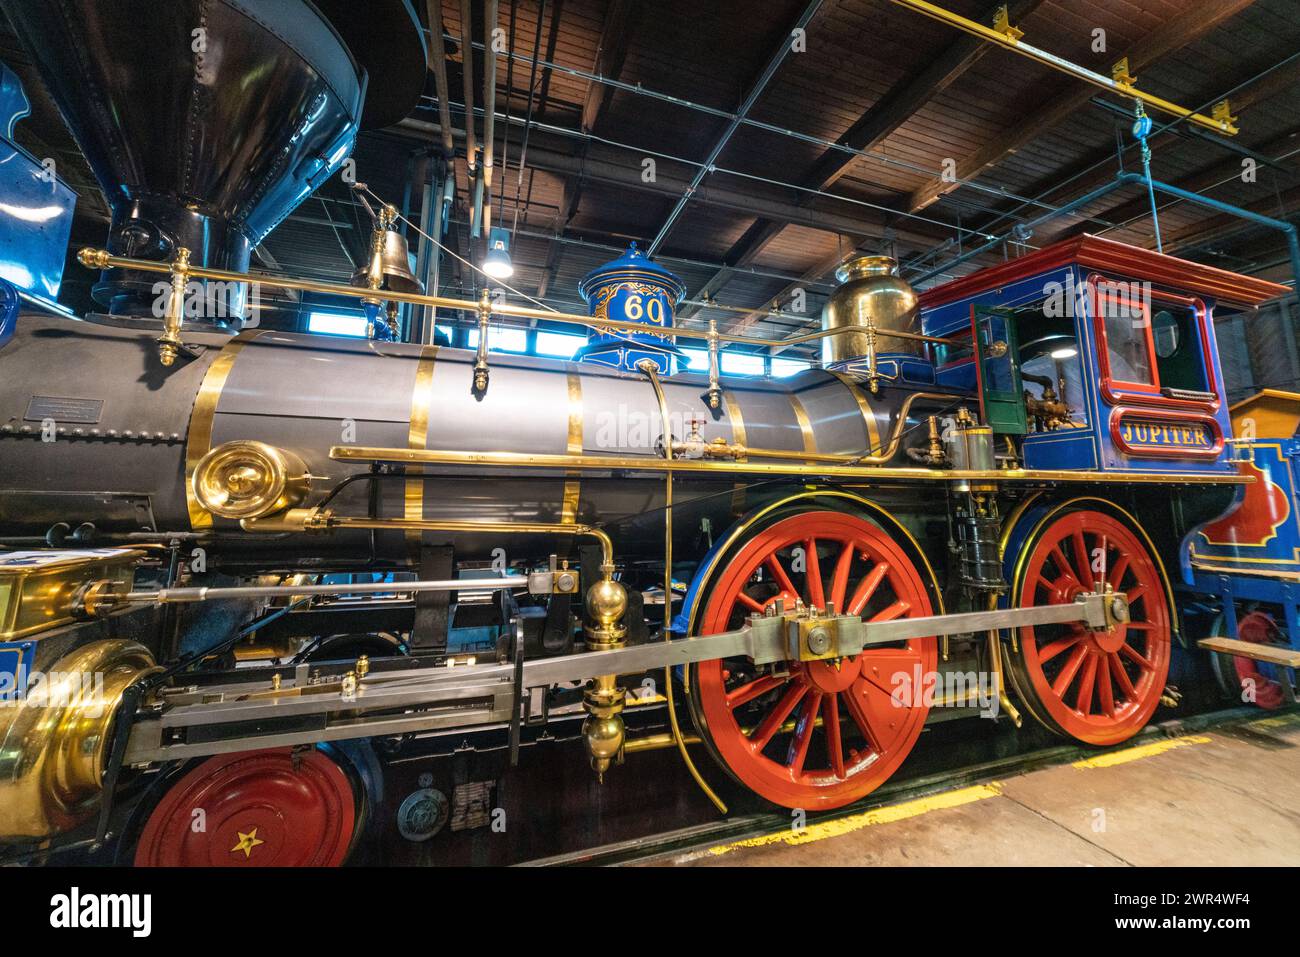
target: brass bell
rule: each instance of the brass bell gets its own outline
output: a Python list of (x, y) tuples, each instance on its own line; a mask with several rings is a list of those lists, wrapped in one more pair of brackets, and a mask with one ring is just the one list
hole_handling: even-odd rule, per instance
[(389, 228), (375, 229), (372, 239), (370, 263), (356, 271), (349, 282), (355, 287), (386, 290), (404, 293), (423, 293), (423, 286), (412, 271), (407, 239), (399, 233)]

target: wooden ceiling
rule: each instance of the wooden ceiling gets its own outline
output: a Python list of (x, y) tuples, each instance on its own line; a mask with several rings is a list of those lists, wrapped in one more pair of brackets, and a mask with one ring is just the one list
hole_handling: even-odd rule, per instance
[[(577, 307), (577, 279), (635, 239), (645, 248), (672, 222), (656, 254), (689, 288), (683, 320), (775, 336), (815, 321), (836, 262), (854, 249), (892, 252), (910, 277), (940, 269), (924, 286), (1085, 231), (1150, 248), (1155, 236), (1144, 191), (1127, 186), (956, 268), (941, 268), (959, 253), (1107, 183), (1118, 169), (1139, 169), (1138, 152), (1130, 134), (1132, 103), (884, 0), (497, 0), (497, 25), (512, 56), (497, 57), (493, 222), (511, 227), (516, 289), (563, 309)], [(1293, 0), (1014, 0), (1009, 14), (1029, 42), (1103, 74), (1126, 55), (1142, 89), (1201, 110), (1228, 93), (1241, 132), (1226, 146), (1179, 123), (1152, 138), (1152, 173), (1160, 180), (1271, 216), (1294, 219), (1300, 210), (1300, 19)], [(1160, 224), (1166, 252), (1274, 279), (1291, 279), (1281, 235), (1198, 206), (1161, 200)], [(342, 183), (331, 182), (270, 236), (263, 249), (282, 269), (334, 278), (348, 273), (366, 232)], [(421, 106), (400, 126), (363, 136), (356, 153), (359, 176), (400, 206), (421, 154), (442, 154), (438, 101), (432, 74)], [(484, 0), (441, 0), (456, 185), (453, 246), (471, 255), (467, 224), (472, 192), (465, 155), (464, 9), (470, 10), (470, 38), (484, 43)], [(803, 50), (786, 54), (752, 103), (747, 123), (739, 126), (684, 204), (691, 182), (810, 6)], [(442, 270), (442, 293), (474, 296), (475, 273), (453, 262)], [(991, 24), (997, 4), (989, 0), (940, 0), (957, 13)], [(472, 49), (476, 137), (483, 137), (483, 47)], [(58, 138), (48, 119), (34, 119), (32, 135)], [(1254, 182), (1242, 182), (1242, 162), (1248, 155), (1259, 164)], [(790, 308), (795, 288), (807, 290), (805, 313)], [(957, 182), (941, 180), (945, 159), (956, 165)], [(407, 203), (413, 218), (420, 212), (418, 183)], [(14, 52), (10, 38), (0, 36), (0, 59)], [(1106, 51), (1094, 51), (1097, 30), (1105, 31)], [(644, 178), (645, 160), (654, 160), (653, 182)]]

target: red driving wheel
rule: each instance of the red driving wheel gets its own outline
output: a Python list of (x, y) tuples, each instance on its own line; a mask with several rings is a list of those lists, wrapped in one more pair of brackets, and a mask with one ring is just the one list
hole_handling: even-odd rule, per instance
[[(1258, 662), (1252, 659), (1233, 655), (1231, 660), (1242, 691), (1249, 687), (1253, 689), (1254, 703), (1262, 709), (1275, 710), (1281, 707), (1285, 701), (1284, 691), (1279, 681), (1262, 673)], [(1238, 637), (1242, 641), (1288, 647), (1271, 615), (1263, 611), (1253, 611), (1241, 617), (1238, 622)], [(1275, 666), (1272, 670), (1285, 674), (1285, 670)]]
[(1164, 691), (1170, 660), (1172, 618), (1163, 577), (1153, 557), (1133, 529), (1107, 512), (1079, 509), (1054, 517), (1036, 534), (1016, 582), (1014, 604), (1023, 607), (1068, 603), (1105, 582), (1129, 599), (1129, 621), (1104, 632), (1093, 632), (1081, 623), (1020, 628), (1019, 655), (1012, 654), (1010, 673), (1018, 693), (1033, 714), (1052, 730), (1086, 743), (1103, 746), (1122, 742), (1135, 734), (1150, 720)]
[[(938, 664), (935, 639), (926, 638), (871, 648), (852, 658), (756, 667), (747, 657), (699, 663), (692, 670), (691, 701), (697, 723), (715, 757), (738, 781), (771, 802), (790, 808), (829, 809), (849, 804), (874, 790), (895, 771), (917, 741), (929, 709), (920, 688)], [(933, 614), (927, 583), (902, 547), (878, 526), (862, 518), (841, 512), (815, 511), (780, 519), (745, 542), (719, 570), (701, 614), (697, 633), (705, 635), (737, 627), (744, 619), (782, 599), (789, 609), (797, 597), (807, 604), (880, 621)]]
[(337, 866), (343, 862), (354, 834), (355, 802), (351, 781), (337, 763), (318, 751), (280, 748), (210, 758), (181, 777), (149, 816), (136, 850), (136, 866)]

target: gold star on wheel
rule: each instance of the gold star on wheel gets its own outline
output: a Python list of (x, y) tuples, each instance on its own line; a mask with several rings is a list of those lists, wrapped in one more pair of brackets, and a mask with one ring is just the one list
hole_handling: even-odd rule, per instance
[(248, 833), (238, 832), (239, 842), (231, 849), (231, 853), (242, 851), (245, 855), (246, 859), (251, 857), (252, 849), (257, 846), (266, 843), (262, 840), (257, 838), (257, 828), (253, 827)]

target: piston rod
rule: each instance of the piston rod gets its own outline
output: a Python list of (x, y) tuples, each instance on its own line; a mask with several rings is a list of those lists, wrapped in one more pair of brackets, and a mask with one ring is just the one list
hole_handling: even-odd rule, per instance
[[(518, 705), (513, 691), (515, 664), (479, 664), (368, 674), (349, 691), (341, 684), (304, 686), (249, 682), (185, 689), (165, 696), (162, 707), (136, 718), (126, 754), (129, 763), (206, 755), (263, 747), (432, 730), (508, 721)], [(823, 647), (804, 638), (819, 628), (827, 634), (829, 655), (851, 657), (870, 647), (906, 640), (1048, 624), (1082, 623), (1092, 630), (1105, 630), (1128, 619), (1128, 602), (1120, 592), (1100, 591), (1082, 595), (1072, 603), (867, 622), (855, 616), (754, 615), (741, 628), (711, 635), (614, 648), (523, 662), (523, 687), (536, 688), (612, 674), (628, 674), (735, 656), (745, 656), (760, 664), (791, 660), (802, 649)]]

